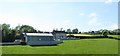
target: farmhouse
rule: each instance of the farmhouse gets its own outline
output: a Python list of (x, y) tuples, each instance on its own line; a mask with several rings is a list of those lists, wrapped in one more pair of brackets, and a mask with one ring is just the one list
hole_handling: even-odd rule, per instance
[(66, 38), (66, 32), (64, 31), (53, 31), (52, 34), (53, 32), (53, 37), (56, 39), (62, 40), (60, 41), (63, 42), (63, 39)]
[(54, 31), (51, 33), (23, 33), (25, 40), (24, 40), (27, 45), (55, 45), (63, 42), (62, 39), (63, 38), (67, 37), (66, 36), (66, 33), (63, 31)]

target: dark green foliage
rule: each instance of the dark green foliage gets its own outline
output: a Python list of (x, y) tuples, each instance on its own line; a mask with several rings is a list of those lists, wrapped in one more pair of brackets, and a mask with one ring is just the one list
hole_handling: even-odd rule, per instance
[(2, 41), (5, 42), (3, 41), (7, 42), (5, 41), (11, 42), (12, 40), (10, 39), (13, 39), (12, 36), (11, 32), (12, 34), (10, 27), (10, 25), (8, 24), (1, 24), (0, 26), (2, 29)]
[(81, 32), (78, 33), (81, 34)]
[(73, 34), (77, 34), (78, 33), (78, 29), (76, 28), (77, 29), (73, 29), (72, 32)]
[[(67, 32), (66, 30), (67, 34), (78, 34), (79, 33), (77, 28), (76, 28), (72, 30), (71, 29), (67, 29)], [(80, 31), (80, 33), (81, 33), (81, 32)]]
[(27, 25), (21, 25), (23, 26), (18, 25), (18, 26), (14, 28), (16, 29), (11, 29), (9, 24), (0, 24), (0, 28), (2, 31), (2, 41), (5, 42), (13, 42), (16, 38), (16, 36), (20, 35), (20, 34), (25, 32), (26, 33), (36, 33), (38, 31), (36, 30), (31, 26)]
[(67, 31), (65, 31), (69, 34), (71, 34), (71, 32), (72, 34), (71, 29), (67, 29)]
[(19, 30), (26, 33), (33, 33), (37, 31), (31, 26), (26, 25), (22, 25)]

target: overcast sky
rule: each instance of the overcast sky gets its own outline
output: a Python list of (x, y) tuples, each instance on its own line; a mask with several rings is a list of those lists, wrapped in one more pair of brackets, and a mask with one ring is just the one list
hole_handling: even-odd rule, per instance
[(91, 0), (91, 3), (90, 0), (80, 0), (82, 1), (76, 0), (58, 0), (60, 1), (52, 0), (40, 0), (42, 1), (36, 0), (3, 0), (1, 1), (0, 2), (0, 24), (6, 23), (11, 25), (13, 28), (19, 24), (22, 25), (22, 24), (27, 25), (33, 26), (35, 29), (45, 31), (52, 31), (54, 29), (59, 28), (57, 29), (63, 28), (65, 30), (69, 28), (73, 29), (78, 27), (79, 31), (88, 31), (92, 30), (107, 29), (111, 30), (114, 29), (118, 28), (118, 0), (113, 0), (115, 1), (109, 0), (101, 0), (99, 1)]

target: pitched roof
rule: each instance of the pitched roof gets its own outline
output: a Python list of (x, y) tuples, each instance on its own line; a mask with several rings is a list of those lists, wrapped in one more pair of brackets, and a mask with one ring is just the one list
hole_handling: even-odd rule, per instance
[(54, 36), (52, 34), (42, 33), (24, 33), (28, 36)]
[(52, 32), (57, 33), (67, 33), (64, 31), (55, 31), (55, 30)]

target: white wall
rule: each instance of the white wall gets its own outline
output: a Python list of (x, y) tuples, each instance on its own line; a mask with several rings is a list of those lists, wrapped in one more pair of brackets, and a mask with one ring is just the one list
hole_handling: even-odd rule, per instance
[[(53, 40), (53, 37), (49, 37), (43, 36), (45, 37), (29, 37), (25, 38), (28, 40), (26, 41), (28, 45), (51, 45), (59, 43), (58, 42)], [(45, 40), (42, 40), (43, 39)]]
[(54, 37), (58, 39), (65, 38), (66, 38), (66, 33), (56, 33)]

